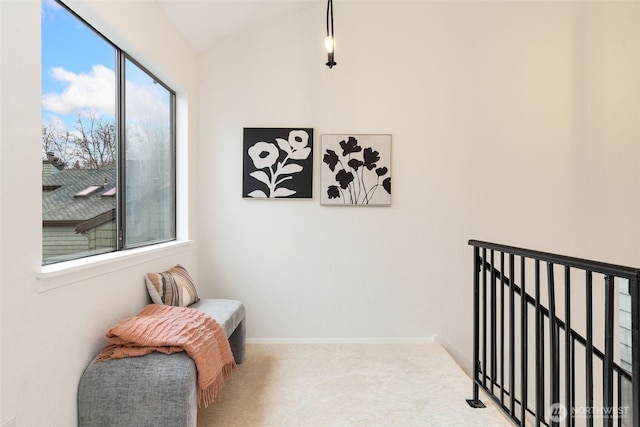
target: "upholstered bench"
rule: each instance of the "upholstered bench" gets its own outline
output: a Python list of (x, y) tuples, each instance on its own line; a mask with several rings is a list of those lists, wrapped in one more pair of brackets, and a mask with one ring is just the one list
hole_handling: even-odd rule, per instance
[[(84, 426), (150, 426), (157, 427), (196, 426), (198, 399), (196, 366), (191, 358), (184, 352), (169, 354), (154, 352), (144, 356), (115, 359), (94, 363), (95, 359), (87, 366), (80, 380), (78, 392), (78, 426)], [(190, 307), (207, 313), (221, 325), (227, 335), (235, 361), (238, 365), (243, 361), (245, 349), (245, 307), (240, 301), (221, 299), (201, 299)]]

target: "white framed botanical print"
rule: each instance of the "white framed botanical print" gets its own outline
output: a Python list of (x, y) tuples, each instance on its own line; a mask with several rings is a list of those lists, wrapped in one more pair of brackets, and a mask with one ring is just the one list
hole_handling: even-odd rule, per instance
[(321, 205), (337, 205), (352, 206), (357, 205), (380, 206), (389, 206), (391, 202), (391, 134), (323, 134), (321, 138), (322, 152), (321, 187)]

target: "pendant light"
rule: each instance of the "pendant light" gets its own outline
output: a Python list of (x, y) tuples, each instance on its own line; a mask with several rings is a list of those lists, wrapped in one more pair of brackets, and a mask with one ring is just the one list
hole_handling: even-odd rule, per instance
[(334, 59), (335, 51), (334, 25), (333, 22), (333, 5), (332, 0), (328, 0), (326, 21), (327, 27), (327, 36), (325, 41), (325, 45), (327, 50), (328, 56), (328, 61), (326, 64), (330, 69), (337, 64)]

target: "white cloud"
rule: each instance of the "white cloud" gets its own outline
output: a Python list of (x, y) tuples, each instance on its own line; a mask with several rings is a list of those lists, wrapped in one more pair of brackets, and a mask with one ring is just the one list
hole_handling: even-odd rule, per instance
[(154, 121), (165, 122), (169, 119), (169, 107), (167, 91), (159, 85), (154, 83), (148, 84), (137, 84), (129, 81), (126, 88), (127, 94), (127, 120), (133, 120)]
[(42, 117), (42, 123), (43, 127), (50, 127), (54, 129), (65, 129), (66, 126), (63, 120), (58, 116), (54, 114), (48, 114), (48, 115)]
[(60, 93), (48, 93), (43, 95), (43, 108), (51, 112), (66, 115), (75, 115), (85, 113), (95, 113), (101, 115), (113, 115), (115, 107), (115, 72), (102, 65), (94, 65), (90, 73), (76, 73), (68, 71), (61, 67), (55, 67), (50, 70), (51, 76), (56, 80), (66, 85), (65, 89)]
[[(72, 115), (72, 116), (93, 114), (113, 116), (115, 111), (115, 72), (102, 65), (94, 65), (90, 73), (75, 73), (60, 67), (51, 68), (50, 74), (56, 80), (64, 84), (65, 88), (61, 93), (48, 93), (43, 95), (43, 106), (48, 112), (63, 115)], [(147, 122), (162, 121), (166, 122), (169, 112), (169, 108), (167, 91), (162, 86), (155, 84), (149, 79), (149, 83), (128, 81), (126, 86), (127, 94), (127, 119), (131, 121), (143, 120)]]

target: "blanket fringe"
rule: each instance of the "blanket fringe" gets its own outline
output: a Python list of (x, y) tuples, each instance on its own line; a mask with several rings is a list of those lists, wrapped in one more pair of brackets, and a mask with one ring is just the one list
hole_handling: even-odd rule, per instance
[(109, 345), (105, 347), (95, 359), (94, 363), (95, 363), (108, 360), (112, 358), (115, 352), (115, 345)]
[(226, 382), (232, 380), (233, 370), (237, 367), (234, 361), (224, 365), (221, 372), (212, 384), (205, 388), (198, 388), (198, 406), (206, 408), (220, 398), (222, 389), (225, 383)]

